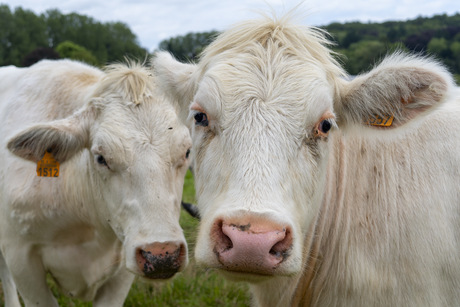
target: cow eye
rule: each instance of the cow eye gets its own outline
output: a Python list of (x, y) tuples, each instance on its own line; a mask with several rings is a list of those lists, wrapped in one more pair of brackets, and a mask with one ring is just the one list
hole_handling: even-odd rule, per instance
[(108, 165), (105, 159), (102, 155), (98, 155), (96, 158), (97, 163), (104, 166), (108, 166)]
[(319, 131), (325, 134), (327, 134), (330, 130), (332, 128), (332, 124), (329, 119), (324, 119), (326, 120), (321, 121), (318, 127)]
[(207, 127), (209, 124), (208, 119), (206, 114), (202, 112), (201, 112), (194, 114), (195, 124), (195, 125), (200, 126)]
[(186, 152), (185, 158), (188, 159), (190, 155), (191, 149), (188, 149)]

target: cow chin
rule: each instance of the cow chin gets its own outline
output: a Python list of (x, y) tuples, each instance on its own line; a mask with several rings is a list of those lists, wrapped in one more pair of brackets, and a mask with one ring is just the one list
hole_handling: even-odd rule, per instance
[(288, 277), (295, 276), (299, 272), (288, 273), (284, 274), (284, 273), (268, 275), (264, 275), (253, 273), (246, 273), (240, 272), (230, 271), (223, 269), (219, 269), (218, 272), (225, 278), (230, 281), (235, 282), (246, 282), (252, 284), (256, 284), (263, 283), (278, 277)]

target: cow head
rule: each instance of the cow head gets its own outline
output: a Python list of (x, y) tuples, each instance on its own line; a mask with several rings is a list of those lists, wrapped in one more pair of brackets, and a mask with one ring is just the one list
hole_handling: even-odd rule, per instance
[(66, 187), (66, 190), (79, 189), (78, 201), (92, 208), (94, 217), (93, 223), (100, 224), (123, 243), (127, 268), (138, 275), (148, 278), (169, 278), (187, 264), (187, 247), (179, 221), (183, 182), (185, 173), (188, 168), (191, 143), (188, 129), (179, 121), (177, 111), (173, 105), (156, 92), (153, 78), (147, 70), (135, 64), (128, 67), (121, 65), (110, 66), (84, 108), (67, 118), (33, 126), (20, 133), (9, 141), (8, 149), (15, 154), (32, 161), (39, 161), (47, 150), (62, 164), (62, 182), (76, 187)]
[(234, 279), (257, 281), (272, 276), (289, 276), (299, 273), (305, 261), (304, 242), (317, 217), (325, 189), (329, 154), (334, 149), (331, 141), (340, 129), (373, 129), (363, 124), (376, 115), (396, 115), (394, 127), (403, 124), (430, 106), (443, 100), (449, 83), (446, 71), (425, 60), (401, 55), (390, 58), (370, 73), (349, 82), (327, 46), (327, 42), (320, 31), (291, 24), (284, 19), (276, 21), (265, 19), (243, 23), (223, 33), (208, 47), (197, 65), (177, 63), (168, 53), (158, 53), (153, 64), (164, 90), (189, 111), (194, 157), (193, 165), (199, 210), (202, 222), (195, 251), (197, 262), (221, 270)]

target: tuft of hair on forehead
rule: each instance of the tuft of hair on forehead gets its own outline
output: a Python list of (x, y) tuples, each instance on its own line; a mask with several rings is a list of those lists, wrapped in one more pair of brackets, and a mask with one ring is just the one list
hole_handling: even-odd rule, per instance
[(295, 23), (299, 15), (298, 7), (296, 7), (281, 17), (276, 17), (274, 12), (271, 16), (261, 13), (261, 18), (257, 19), (249, 20), (238, 23), (218, 36), (204, 51), (200, 59), (199, 65), (206, 69), (215, 59), (224, 58), (231, 53), (236, 54), (243, 53), (254, 44), (258, 44), (266, 47), (269, 41), (274, 42), (281, 48), (283, 48), (293, 55), (303, 60), (318, 64), (325, 69), (330, 80), (347, 75), (336, 58), (336, 54), (329, 47), (334, 44), (327, 38), (328, 34), (325, 30), (310, 26), (302, 25)]
[(151, 71), (141, 63), (131, 60), (127, 60), (126, 63), (116, 63), (108, 65), (103, 68), (105, 75), (95, 91), (95, 97), (101, 97), (113, 95), (120, 95), (123, 99), (136, 105), (144, 102), (146, 97), (149, 97), (153, 95), (155, 84), (153, 75)]

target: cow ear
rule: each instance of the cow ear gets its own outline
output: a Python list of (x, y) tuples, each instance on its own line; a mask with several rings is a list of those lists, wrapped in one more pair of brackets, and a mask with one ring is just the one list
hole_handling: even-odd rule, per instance
[(343, 83), (335, 110), (338, 115), (338, 122), (339, 126), (351, 123), (370, 125), (376, 125), (387, 128), (400, 126), (421, 114), (445, 101), (447, 96), (454, 84), (452, 77), (443, 66), (431, 59), (412, 55), (405, 55), (399, 52), (384, 59), (381, 63), (368, 73), (357, 77), (351, 81)]
[(179, 108), (179, 116), (183, 124), (187, 122), (189, 111), (189, 107), (193, 99), (196, 84), (194, 74), (197, 69), (196, 65), (192, 64), (187, 64), (179, 62), (172, 57), (168, 52), (157, 52), (152, 61), (153, 69), (158, 85), (164, 94), (175, 102)]
[(96, 109), (91, 103), (84, 108), (71, 116), (67, 118), (50, 122), (45, 124), (39, 124), (26, 129), (16, 135), (8, 141), (7, 148), (14, 154), (20, 157), (31, 161), (36, 162), (42, 159), (45, 152), (50, 152), (58, 162), (63, 162), (69, 159), (82, 149), (88, 146), (89, 140), (89, 128), (96, 115)]

